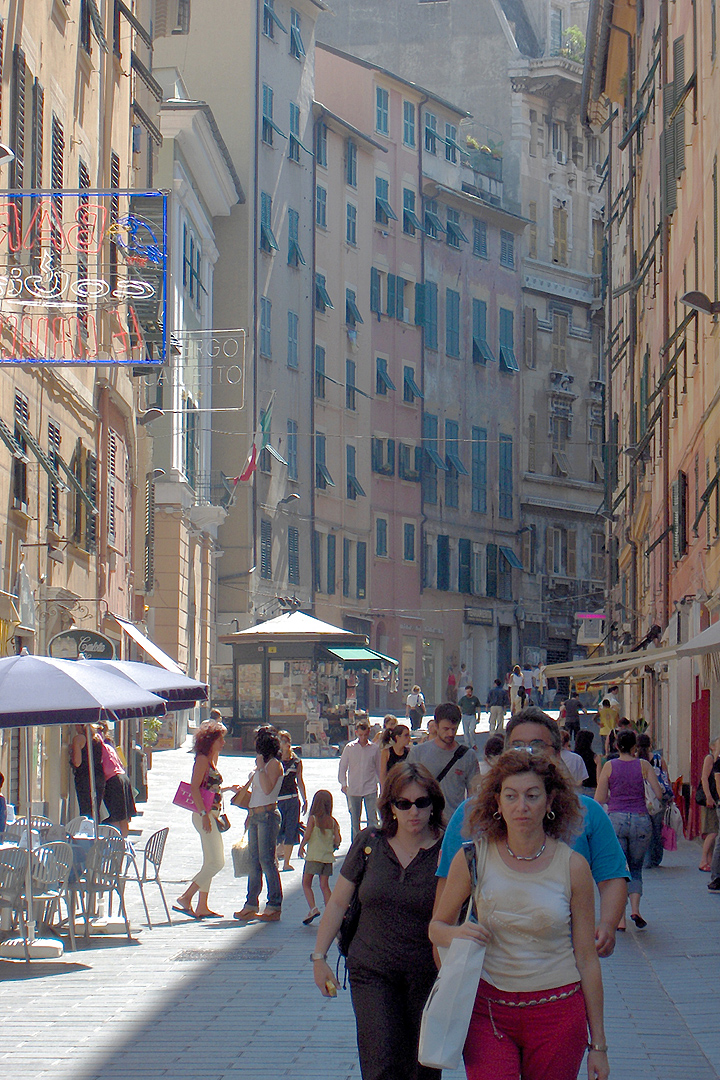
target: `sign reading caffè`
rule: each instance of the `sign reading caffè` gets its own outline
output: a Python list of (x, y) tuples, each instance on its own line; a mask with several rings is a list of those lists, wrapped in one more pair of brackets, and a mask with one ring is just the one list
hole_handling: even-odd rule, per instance
[(108, 660), (114, 658), (115, 654), (113, 642), (107, 637), (95, 631), (71, 629), (58, 634), (51, 639), (48, 646), (48, 653), (52, 658), (78, 659), (81, 655), (88, 659)]

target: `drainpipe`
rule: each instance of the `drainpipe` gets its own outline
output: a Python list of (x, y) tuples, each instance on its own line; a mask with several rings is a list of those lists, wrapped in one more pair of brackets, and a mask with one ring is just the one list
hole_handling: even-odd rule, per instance
[[(316, 522), (315, 517), (316, 498), (315, 493), (315, 369), (316, 327), (314, 314), (315, 308), (316, 239), (317, 235), (317, 227), (315, 219), (316, 209), (315, 205), (317, 169), (316, 154), (313, 154), (312, 163), (313, 174), (312, 241), (312, 261), (311, 310), (313, 314), (311, 340), (311, 381), (310, 400), (311, 416), (310, 439), (310, 460), (311, 466), (310, 495), (311, 547), (311, 613), (315, 616), (315, 583), (317, 579), (318, 569), (316, 565), (317, 553), (314, 539)], [(313, 124), (313, 146), (317, 149), (317, 139), (319, 127), (327, 111), (323, 108)]]
[[(418, 193), (424, 226), (423, 165), (424, 130), (423, 125), (423, 107), (430, 99), (425, 95), (418, 104)], [(423, 326), (420, 331), (421, 335), (421, 359), (420, 384), (423, 395), (420, 405), (420, 429), (421, 462), (423, 457), (424, 449), (425, 373), (425, 339)], [(420, 560), (420, 595), (424, 593), (425, 563), (425, 526), (427, 518), (424, 512), (424, 498), (421, 469), (420, 489), (421, 501), (421, 509), (420, 520), (421, 526), (420, 539), (421, 543)], [(420, 236), (420, 249), (421, 261), (420, 265), (421, 279), (424, 288), (425, 280), (425, 232), (423, 227)], [(424, 305), (423, 312), (427, 312)]]
[[(669, 393), (667, 389), (663, 392), (662, 433), (661, 459), (662, 463), (663, 517), (662, 528), (665, 538), (663, 542), (665, 556), (663, 570), (662, 597), (662, 623), (666, 624), (669, 618), (670, 600), (670, 577), (672, 562), (672, 543), (668, 532), (671, 523), (669, 501), (670, 493), (669, 432)], [(662, 238), (662, 253), (664, 272), (662, 279), (662, 310), (663, 342), (667, 341), (670, 335), (670, 292), (669, 269), (670, 224), (665, 214), (663, 223)], [(667, 0), (661, 0), (661, 85), (666, 87), (668, 80), (668, 19)], [(660, 168), (664, 168), (664, 163), (660, 162)]]
[[(606, 253), (607, 251), (607, 294), (605, 340), (607, 344), (606, 356), (607, 372), (605, 388), (606, 434), (611, 440), (613, 429), (612, 345), (613, 337), (613, 254), (612, 193), (614, 120), (611, 103), (611, 118), (608, 131), (607, 197), (608, 213)], [(617, 463), (608, 452), (606, 456), (605, 499), (608, 516), (607, 523), (606, 582), (607, 622), (607, 640), (610, 652), (614, 651), (612, 629), (615, 608), (612, 597), (614, 555), (612, 509), (613, 504), (612, 467), (617, 468)]]
[[(253, 323), (251, 336), (252, 346), (253, 384), (252, 436), (257, 429), (258, 410), (257, 405), (257, 355), (258, 291), (258, 222), (259, 218), (258, 207), (259, 163), (260, 146), (259, 129), (259, 109), (258, 104), (261, 99), (260, 54), (259, 7), (255, 5), (256, 12), (255, 87), (254, 146), (254, 185), (252, 205), (253, 209), (252, 235), (253, 239), (253, 299), (252, 303)], [(257, 566), (257, 484), (252, 482), (252, 546), (253, 558), (252, 565)], [(251, 583), (248, 579), (248, 607)]]

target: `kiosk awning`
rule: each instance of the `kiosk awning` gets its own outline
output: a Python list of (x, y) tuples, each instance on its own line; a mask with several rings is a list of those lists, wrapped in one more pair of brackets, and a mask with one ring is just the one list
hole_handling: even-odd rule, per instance
[(369, 648), (361, 646), (343, 646), (345, 647), (328, 648), (328, 652), (340, 660), (347, 666), (363, 670), (378, 669), (385, 665), (397, 666), (398, 661), (390, 657)]

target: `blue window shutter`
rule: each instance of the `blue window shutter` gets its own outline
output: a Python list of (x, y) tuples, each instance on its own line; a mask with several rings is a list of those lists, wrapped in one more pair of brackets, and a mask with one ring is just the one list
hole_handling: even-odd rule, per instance
[(458, 542), (459, 563), (458, 576), (458, 591), (461, 593), (471, 593), (471, 587), (472, 544), (470, 540), (465, 538), (460, 538)]
[(415, 284), (415, 325), (423, 326), (425, 321), (425, 285), (419, 282)]
[(393, 317), (395, 316), (395, 305), (396, 277), (392, 274), (388, 274), (387, 279), (387, 314)]
[(396, 282), (396, 316), (398, 320), (402, 321), (404, 320), (405, 298), (405, 289), (407, 282), (401, 277), (397, 275)]
[(381, 297), (380, 296), (380, 271), (376, 268), (372, 266), (371, 271), (370, 306), (370, 311), (380, 314)]
[(327, 592), (330, 596), (335, 594), (336, 571), (336, 535), (330, 532), (327, 537)]
[(356, 555), (356, 594), (358, 599), (364, 599), (366, 596), (366, 560), (367, 546), (365, 541), (358, 541)]

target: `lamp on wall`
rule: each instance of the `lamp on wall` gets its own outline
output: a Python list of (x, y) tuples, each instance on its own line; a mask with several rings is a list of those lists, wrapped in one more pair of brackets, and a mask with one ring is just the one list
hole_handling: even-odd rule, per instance
[(700, 291), (694, 290), (683, 294), (680, 298), (680, 302), (693, 309), (708, 315), (715, 317), (720, 313), (720, 302), (711, 300), (706, 294)]

